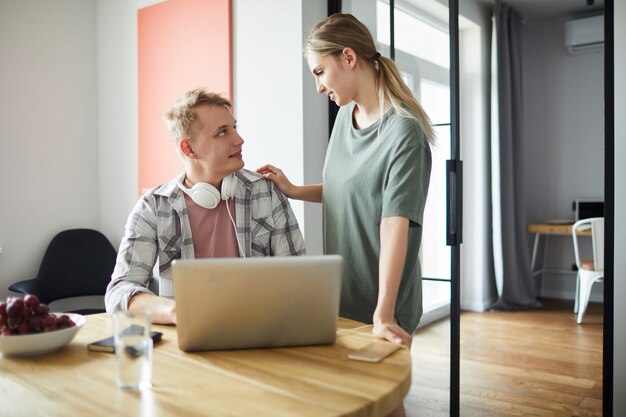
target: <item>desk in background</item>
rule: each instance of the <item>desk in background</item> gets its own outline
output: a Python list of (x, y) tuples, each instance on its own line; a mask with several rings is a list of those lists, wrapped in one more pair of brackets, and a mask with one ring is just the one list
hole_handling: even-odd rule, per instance
[[(532, 277), (538, 277), (538, 295), (541, 295), (541, 281), (545, 273), (564, 274), (575, 274), (577, 272), (571, 269), (545, 268), (545, 261), (547, 254), (549, 240), (550, 236), (568, 236), (571, 244), (572, 236), (572, 227), (573, 223), (568, 224), (533, 223), (527, 225), (527, 232), (535, 235), (534, 238), (531, 261), (531, 271)], [(541, 238), (543, 238), (543, 252), (541, 268), (537, 269), (537, 254)], [(577, 233), (580, 235), (590, 235), (590, 230)], [(574, 253), (572, 246), (572, 254)]]
[[(370, 328), (339, 333), (335, 345), (209, 352), (185, 353), (178, 349), (176, 327), (155, 325), (153, 329), (164, 332), (162, 341), (154, 346), (152, 389), (140, 393), (118, 389), (115, 380), (115, 355), (108, 353), (87, 351), (87, 344), (112, 335), (110, 317), (105, 314), (87, 316), (87, 322), (73, 341), (61, 350), (42, 356), (13, 358), (0, 356), (0, 416), (36, 415), (109, 417), (114, 416), (197, 416), (384, 416), (397, 407), (409, 391), (411, 379), (411, 361), (408, 349), (400, 349), (379, 364), (350, 361), (346, 356), (350, 351), (360, 348), (375, 340)], [(362, 324), (346, 319), (339, 319), (339, 329), (353, 328)]]

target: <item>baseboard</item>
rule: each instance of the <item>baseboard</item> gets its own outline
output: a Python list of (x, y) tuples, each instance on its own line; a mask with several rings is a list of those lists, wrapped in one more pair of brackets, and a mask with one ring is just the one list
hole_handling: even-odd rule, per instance
[(418, 329), (439, 320), (449, 317), (450, 313), (450, 304), (446, 304), (441, 306), (440, 306), (431, 310), (424, 312), (422, 316), (419, 324)]
[(484, 312), (490, 308), (497, 300), (497, 298), (492, 298), (494, 299), (471, 302), (461, 302), (461, 309), (466, 311), (479, 312)]
[[(442, 319), (450, 317), (450, 304), (444, 304), (431, 310), (424, 312), (417, 329)], [(485, 312), (489, 307), (495, 303), (497, 299), (493, 297), (493, 299), (480, 302), (468, 303), (461, 303), (461, 309), (466, 311), (481, 312)]]

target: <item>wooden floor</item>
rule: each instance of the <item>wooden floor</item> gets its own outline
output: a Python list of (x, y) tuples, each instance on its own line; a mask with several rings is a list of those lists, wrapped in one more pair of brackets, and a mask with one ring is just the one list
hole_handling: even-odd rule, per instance
[[(590, 304), (582, 325), (577, 325), (571, 302), (543, 300), (543, 307), (537, 310), (509, 312), (461, 313), (461, 417), (475, 417), (549, 416), (553, 417), (602, 416), (602, 304)], [(408, 417), (449, 416), (449, 320), (444, 320), (418, 330), (413, 340), (412, 353), (413, 362), (411, 390), (404, 401)]]

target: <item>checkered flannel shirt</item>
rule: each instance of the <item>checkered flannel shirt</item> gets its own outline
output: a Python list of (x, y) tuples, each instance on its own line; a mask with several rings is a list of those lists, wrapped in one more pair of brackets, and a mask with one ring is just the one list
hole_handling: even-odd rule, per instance
[[(194, 259), (194, 248), (187, 210), (183, 193), (174, 179), (151, 190), (142, 196), (129, 216), (113, 273), (105, 295), (106, 311), (127, 310), (130, 298), (139, 292), (156, 293), (148, 287), (154, 272), (158, 271), (158, 295), (169, 298), (174, 297), (171, 264), (174, 259)], [(246, 170), (236, 172), (237, 186), (235, 197), (237, 234), (246, 257), (261, 256), (305, 255), (305, 244), (296, 219), (287, 198), (272, 183), (256, 173)]]

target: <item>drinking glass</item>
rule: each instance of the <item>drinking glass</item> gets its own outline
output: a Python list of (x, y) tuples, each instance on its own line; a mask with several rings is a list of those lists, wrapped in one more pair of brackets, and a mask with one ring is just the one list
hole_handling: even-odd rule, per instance
[(150, 336), (151, 332), (151, 313), (139, 314), (132, 315), (128, 312), (119, 311), (112, 314), (117, 372), (117, 386), (123, 389), (136, 390), (143, 390), (151, 387), (152, 367), (153, 342)]

